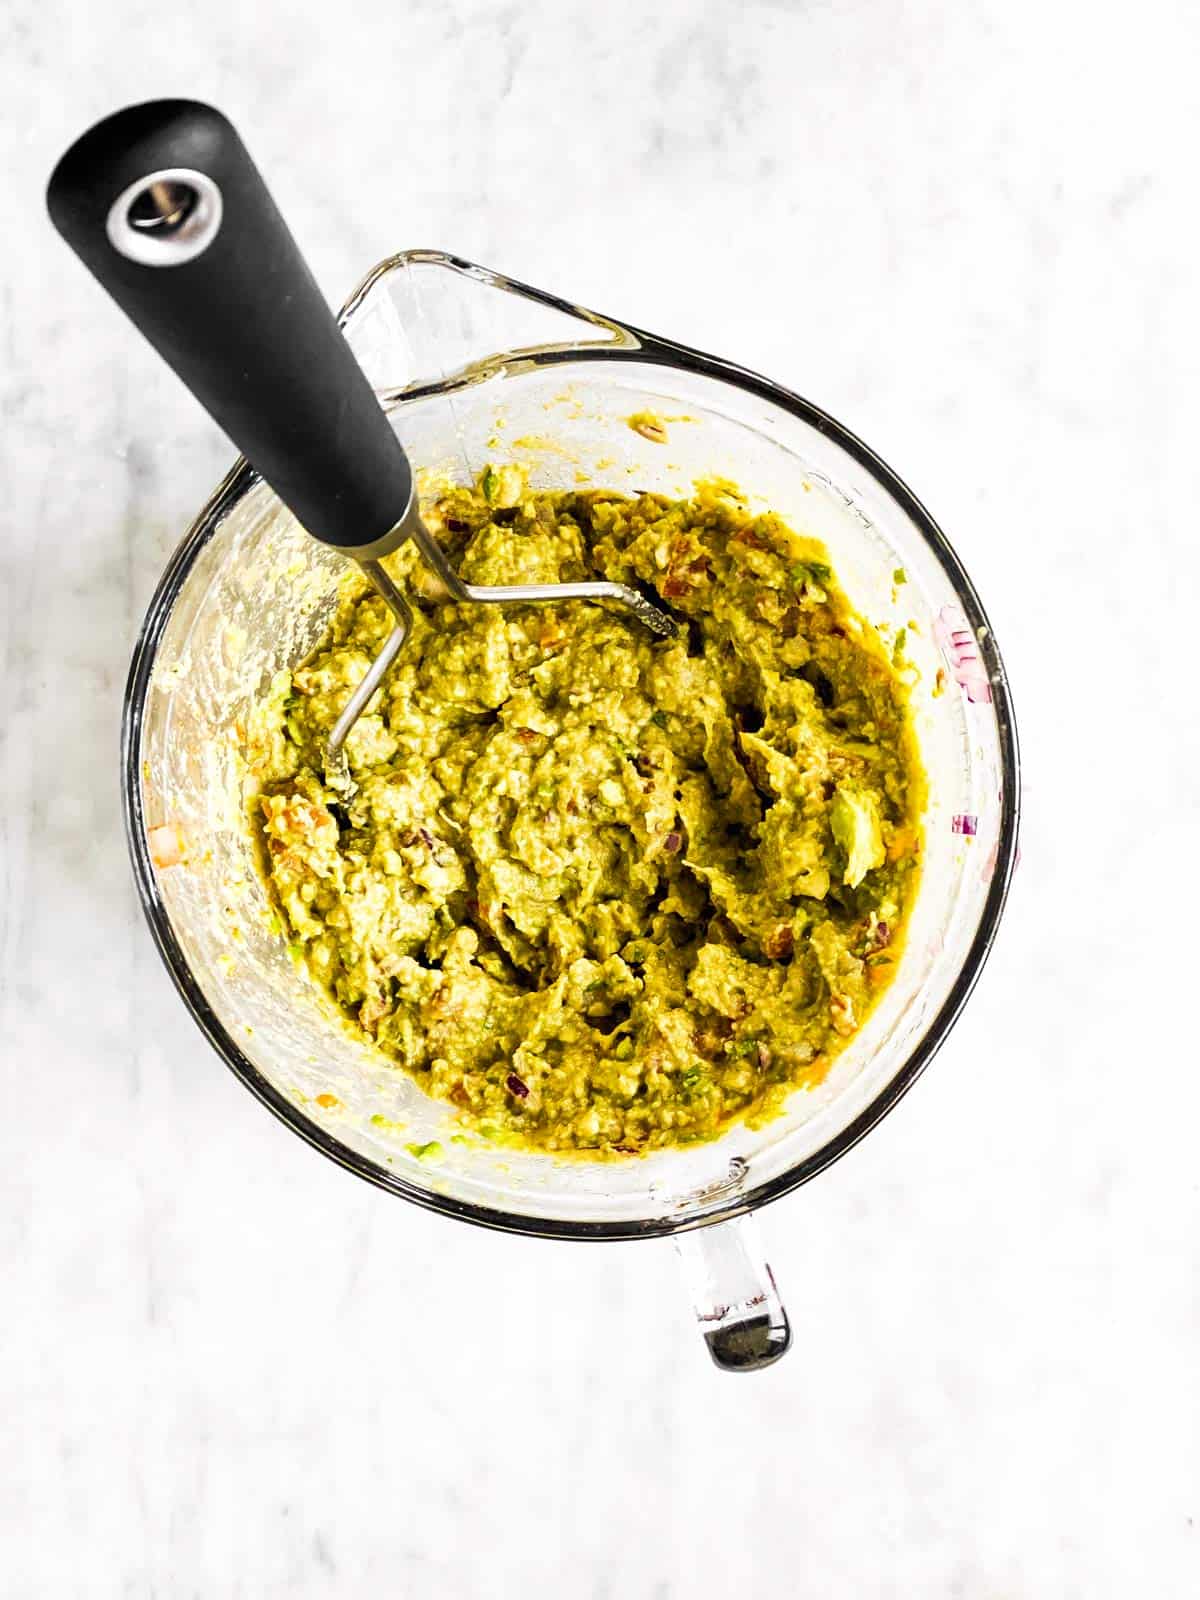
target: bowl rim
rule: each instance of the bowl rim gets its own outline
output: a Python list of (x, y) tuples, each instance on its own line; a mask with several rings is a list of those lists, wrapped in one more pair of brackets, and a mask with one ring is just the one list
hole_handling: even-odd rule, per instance
[(818, 1149), (774, 1177), (744, 1191), (734, 1191), (703, 1212), (639, 1219), (581, 1220), (521, 1215), (424, 1189), (349, 1147), (304, 1113), (259, 1071), (212, 1010), (174, 933), (150, 857), (141, 770), (141, 746), (146, 704), (160, 640), (191, 568), (228, 511), (262, 480), (240, 457), (197, 516), (173, 554), (151, 600), (134, 647), (126, 686), (121, 737), (123, 819), (139, 898), (155, 944), (177, 990), (202, 1033), (245, 1087), (293, 1132), (345, 1170), (428, 1210), (498, 1231), (545, 1238), (608, 1241), (661, 1237), (720, 1223), (759, 1208), (797, 1189), (847, 1153), (895, 1107), (942, 1046), (977, 982), (997, 934), (1017, 857), (1020, 804), (1019, 745), (1008, 679), (990, 622), (964, 565), (929, 511), (902, 479), (862, 440), (820, 407), (782, 385), (740, 365), (612, 319), (447, 253), (423, 250), (391, 256), (374, 267), (345, 304), (343, 325), (378, 280), (408, 261), (435, 262), (620, 333), (618, 341), (519, 351), (521, 369), (564, 362), (645, 360), (718, 379), (778, 406), (836, 442), (904, 510), (943, 567), (975, 636), (991, 687), (1001, 763), (1000, 820), (994, 870), (975, 933), (946, 999), (903, 1065), (851, 1122)]

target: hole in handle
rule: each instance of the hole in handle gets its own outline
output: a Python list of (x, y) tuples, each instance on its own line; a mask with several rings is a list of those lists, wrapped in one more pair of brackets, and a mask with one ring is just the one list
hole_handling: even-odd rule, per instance
[(128, 260), (144, 266), (171, 267), (193, 260), (209, 247), (222, 227), (223, 203), (220, 187), (205, 174), (189, 169), (165, 169), (146, 175), (127, 187), (112, 203), (106, 220), (106, 234), (112, 247)]
[(141, 231), (159, 231), (164, 234), (174, 233), (183, 225), (199, 203), (199, 196), (194, 186), (173, 180), (158, 180), (149, 184), (130, 202), (126, 217), (131, 227)]

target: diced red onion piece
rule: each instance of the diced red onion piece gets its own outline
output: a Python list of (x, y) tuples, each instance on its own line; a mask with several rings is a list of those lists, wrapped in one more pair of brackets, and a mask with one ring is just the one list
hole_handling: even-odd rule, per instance
[(991, 688), (987, 673), (979, 653), (977, 642), (961, 610), (953, 605), (942, 608), (934, 624), (934, 634), (951, 668), (955, 679), (972, 703), (986, 703), (991, 701)]

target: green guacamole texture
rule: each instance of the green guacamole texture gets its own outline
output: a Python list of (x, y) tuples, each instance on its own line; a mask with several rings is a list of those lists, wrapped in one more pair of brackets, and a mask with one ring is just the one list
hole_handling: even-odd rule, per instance
[(677, 639), (659, 641), (605, 603), (501, 607), (450, 604), (404, 548), (388, 564), (414, 597), (415, 630), (346, 745), (354, 796), (327, 783), (322, 752), (332, 724), (392, 626), (384, 604), (357, 574), (347, 579), (332, 626), (305, 664), (279, 678), (252, 718), (249, 751), (265, 874), (295, 951), (353, 1024), (476, 1136), (544, 1151), (614, 1159), (718, 1136), (733, 1120), (771, 1117), (793, 1091), (817, 1084), (863, 1023), (895, 970), (919, 876), (924, 786), (905, 682), (875, 630), (851, 610), (821, 544), (750, 508), (730, 483), (703, 482), (681, 500), (648, 493), (532, 491), (520, 469), (506, 466), (428, 500), (425, 520), (465, 578), (482, 584), (614, 578), (653, 593), (680, 623)]

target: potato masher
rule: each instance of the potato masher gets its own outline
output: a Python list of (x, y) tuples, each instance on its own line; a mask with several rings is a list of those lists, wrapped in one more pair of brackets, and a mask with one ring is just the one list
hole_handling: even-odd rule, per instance
[(408, 540), (455, 603), (506, 603), (610, 599), (662, 639), (676, 634), (675, 622), (641, 593), (625, 584), (606, 580), (485, 586), (464, 583), (422, 521), (409, 460), (237, 132), (220, 112), (199, 102), (166, 99), (125, 108), (92, 127), (62, 157), (49, 182), (47, 200), (51, 218), (63, 237), (312, 536), (356, 561), (387, 605), (396, 625), (334, 724), (326, 749), (326, 776), (345, 789), (350, 783), (343, 742), (404, 645), (412, 620), (408, 603), (381, 561)]

